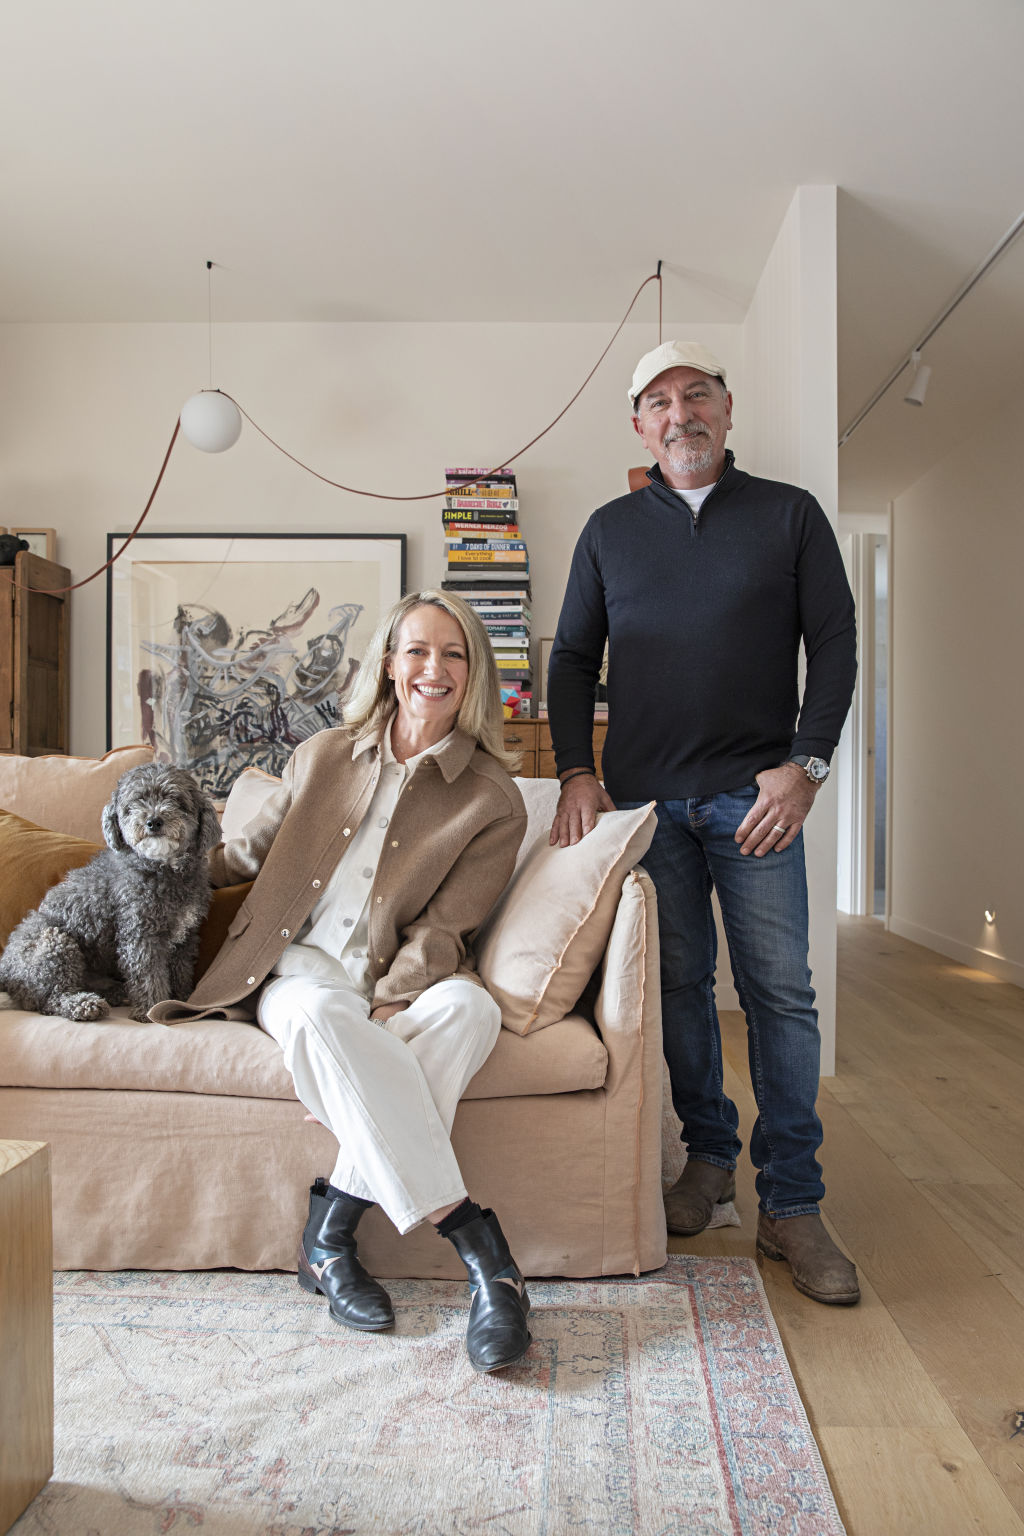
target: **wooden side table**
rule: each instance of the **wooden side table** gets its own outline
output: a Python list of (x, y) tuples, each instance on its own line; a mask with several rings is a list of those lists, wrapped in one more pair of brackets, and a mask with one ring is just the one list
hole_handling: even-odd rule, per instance
[(53, 1296), (50, 1149), (46, 1143), (0, 1140), (0, 1533), (7, 1531), (53, 1474)]

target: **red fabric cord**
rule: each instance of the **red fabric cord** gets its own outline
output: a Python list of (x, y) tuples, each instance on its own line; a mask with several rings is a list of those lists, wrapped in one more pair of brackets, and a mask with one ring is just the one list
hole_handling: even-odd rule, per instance
[[(628, 319), (640, 295), (649, 283), (657, 281), (659, 294), (659, 344), (661, 339), (661, 302), (663, 287), (660, 271), (647, 277), (637, 289), (623, 317), (608, 343), (581, 385), (551, 423), (518, 450), (487, 471), (487, 476), (504, 469), (525, 453), (553, 429), (579, 398), (604, 360)], [(413, 495), (398, 495), (360, 489), (329, 479), (293, 455), (258, 425), (232, 396), (223, 391), (254, 429), (288, 459), (326, 484), (359, 496), (396, 502), (409, 502), (434, 499), (447, 493), (447, 488)], [(176, 423), (157, 478), (143, 512), (122, 545), (113, 556), (89, 576), (65, 588), (47, 589), (25, 588), (19, 583), (12, 583), (24, 590), (40, 590), (58, 594), (70, 592), (88, 584), (113, 565), (138, 533), (150, 510), (161, 483), (180, 431), (180, 420)]]

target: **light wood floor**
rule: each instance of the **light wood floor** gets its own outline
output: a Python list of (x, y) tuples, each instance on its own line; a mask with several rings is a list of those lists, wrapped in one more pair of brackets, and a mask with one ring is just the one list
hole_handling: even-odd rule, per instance
[[(863, 1301), (853, 1309), (822, 1307), (795, 1292), (785, 1265), (761, 1261), (766, 1291), (850, 1536), (1024, 1536), (1024, 1427), (1014, 1436), (1017, 1415), (1024, 1424), (1024, 992), (888, 933), (873, 919), (840, 919), (837, 1076), (823, 1082), (818, 1106), (825, 1130), (826, 1222), (859, 1268)], [(737, 1204), (743, 1226), (670, 1241), (674, 1252), (751, 1254), (757, 1218), (752, 1171), (744, 1153), (739, 1170)], [(729, 1091), (739, 1106), (745, 1145), (753, 1117), (742, 1015), (724, 1015)]]

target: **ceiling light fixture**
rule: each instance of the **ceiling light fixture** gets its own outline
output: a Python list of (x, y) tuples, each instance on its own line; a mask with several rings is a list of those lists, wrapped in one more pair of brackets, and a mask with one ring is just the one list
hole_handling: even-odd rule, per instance
[(931, 371), (930, 366), (922, 361), (920, 350), (914, 350), (911, 355), (910, 361), (915, 370), (914, 378), (904, 397), (904, 403), (920, 407), (924, 405)]
[(209, 388), (190, 397), (181, 409), (179, 420), (182, 433), (193, 446), (205, 452), (222, 453), (236, 442), (241, 432), (242, 420), (237, 405), (213, 385), (213, 325), (212, 270), (214, 263), (208, 260), (206, 264), (208, 273), (208, 314)]

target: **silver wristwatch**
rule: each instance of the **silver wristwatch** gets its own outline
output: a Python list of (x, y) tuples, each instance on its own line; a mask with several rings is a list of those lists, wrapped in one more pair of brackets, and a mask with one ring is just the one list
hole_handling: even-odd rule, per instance
[(817, 787), (825, 782), (830, 772), (830, 765), (824, 760), (815, 756), (797, 755), (788, 760), (788, 761), (801, 768), (811, 783)]

